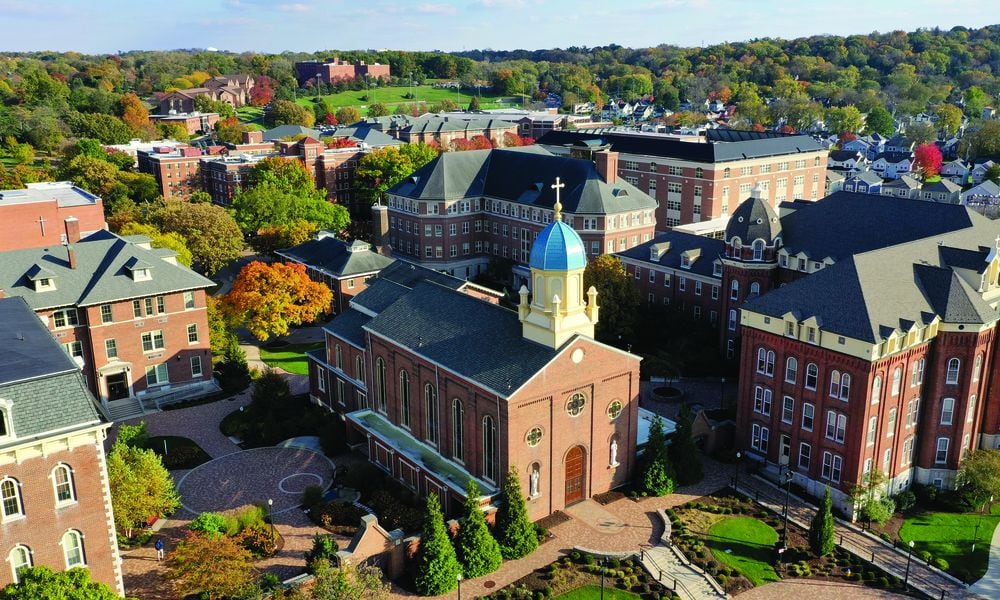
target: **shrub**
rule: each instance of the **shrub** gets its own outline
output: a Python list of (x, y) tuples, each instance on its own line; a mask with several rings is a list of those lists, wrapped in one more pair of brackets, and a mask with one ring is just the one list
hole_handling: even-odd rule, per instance
[(257, 558), (273, 555), (277, 549), (277, 539), (276, 534), (272, 534), (271, 528), (265, 525), (254, 525), (242, 530), (240, 534), (240, 539), (241, 545)]
[(918, 555), (921, 559), (928, 564), (930, 564), (933, 558), (932, 554), (926, 550), (921, 550)]
[(281, 581), (278, 576), (272, 573), (265, 572), (261, 577), (259, 585), (263, 591), (272, 591), (277, 589), (281, 585)]
[(876, 581), (876, 583), (877, 587), (884, 588), (888, 587), (889, 582), (888, 581), (887, 577), (883, 576), (880, 576)]
[(933, 561), (934, 566), (942, 570), (947, 571), (950, 567), (950, 566), (947, 560), (943, 558), (935, 558)]
[(180, 446), (170, 449), (169, 453), (162, 457), (164, 467), (170, 470), (185, 468), (190, 468), (191, 464), (198, 460), (201, 455), (199, 448), (191, 446)]
[(226, 518), (218, 513), (208, 512), (204, 512), (199, 514), (196, 518), (189, 523), (188, 527), (190, 530), (200, 532), (208, 536), (218, 536), (227, 533), (226, 529)]
[(896, 495), (895, 499), (898, 510), (903, 511), (908, 511), (916, 504), (917, 498), (913, 491), (909, 490), (905, 490)]
[(357, 530), (361, 518), (366, 512), (362, 509), (352, 505), (339, 502), (329, 502), (315, 507), (309, 515), (313, 522), (334, 533), (346, 535), (353, 535)]
[(248, 528), (259, 527), (266, 524), (266, 509), (262, 506), (256, 505), (252, 505), (237, 513), (236, 516), (239, 532)]
[(337, 561), (337, 553), (340, 547), (332, 535), (317, 534), (313, 536), (313, 544), (311, 550), (307, 551), (305, 555), (307, 571), (313, 573), (317, 561), (325, 561), (331, 565), (335, 565)]
[(323, 501), (324, 494), (322, 489), (320, 486), (312, 485), (307, 487), (306, 487), (302, 494), (301, 503), (304, 507), (311, 509), (319, 504)]

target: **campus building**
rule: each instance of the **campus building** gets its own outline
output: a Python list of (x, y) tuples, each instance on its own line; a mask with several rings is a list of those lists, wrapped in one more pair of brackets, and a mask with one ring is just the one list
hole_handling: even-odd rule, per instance
[(332, 57), (322, 61), (312, 60), (295, 62), (294, 67), (297, 81), (300, 87), (304, 87), (309, 83), (322, 83), (327, 84), (358, 79), (369, 79), (373, 81), (379, 79), (390, 80), (390, 68), (388, 64), (373, 63), (369, 64), (364, 61), (349, 62), (341, 60), (337, 57)]
[(522, 286), (517, 312), (483, 300), (464, 281), (400, 260), (382, 271), (326, 329), (326, 349), (310, 354), (310, 382), (313, 401), (345, 416), (353, 443), (359, 443), (371, 461), (418, 494), (440, 494), (446, 514), (458, 510), (469, 480), (474, 478), (488, 501), (497, 494), (504, 474), (513, 468), (520, 479), (531, 519), (538, 519), (574, 503), (626, 484), (634, 467), (638, 422), (639, 358), (592, 339), (599, 314), (597, 291), (582, 286), (587, 253), (582, 237), (560, 219), (560, 207), (556, 203), (552, 221), (539, 232), (527, 257), (535, 295)]
[(710, 128), (699, 141), (659, 133), (594, 130), (548, 132), (537, 142), (555, 153), (586, 158), (608, 149), (619, 154), (617, 176), (656, 199), (658, 205), (656, 215), (657, 231), (664, 231), (675, 226), (727, 217), (754, 188), (775, 207), (782, 202), (797, 199), (816, 200), (824, 195), (828, 150), (809, 136)]
[(39, 183), (28, 183), (26, 189), (0, 190), (0, 252), (17, 249), (58, 245), (66, 242), (64, 221), (75, 220), (75, 226), (83, 236), (107, 228), (102, 199), (81, 189), (70, 182), (43, 182)]
[(738, 340), (740, 368), (736, 444), (750, 459), (764, 463), (766, 472), (792, 472), (794, 482), (818, 496), (829, 485), (840, 508), (850, 515), (848, 492), (877, 469), (885, 475), (887, 492), (895, 494), (915, 483), (952, 487), (962, 458), (972, 449), (1000, 447), (996, 337), (1000, 291), (1000, 224), (959, 205), (841, 192), (817, 202), (784, 203), (776, 214), (768, 201), (755, 196), (739, 207), (730, 220), (722, 256), (723, 341)]
[(0, 300), (0, 418), (0, 555), (5, 563), (0, 568), (0, 589), (17, 581), (21, 568), (44, 565), (58, 572), (77, 567), (86, 568), (93, 579), (124, 595), (121, 567), (111, 503), (103, 440), (110, 425), (101, 419), (78, 365), (64, 353), (55, 339), (22, 298), (4, 298)]
[(142, 413), (141, 402), (153, 405), (214, 391), (205, 292), (214, 282), (177, 263), (173, 250), (151, 248), (146, 236), (121, 237), (103, 230), (81, 239), (77, 221), (66, 220), (66, 244), (0, 252), (0, 292), (3, 296), (23, 298), (82, 370), (83, 377), (107, 414), (119, 418)]
[(574, 229), (583, 241), (586, 257), (622, 251), (648, 241), (653, 236), (655, 200), (618, 177), (616, 152), (596, 152), (594, 162), (554, 155), (536, 145), (519, 148), (444, 153), (386, 192), (389, 220), (388, 239), (395, 255), (462, 278), (471, 278), (482, 272), (490, 261), (505, 259), (513, 265), (513, 284), (532, 286), (528, 264), (533, 242), (552, 221), (556, 194), (560, 194), (564, 224)]

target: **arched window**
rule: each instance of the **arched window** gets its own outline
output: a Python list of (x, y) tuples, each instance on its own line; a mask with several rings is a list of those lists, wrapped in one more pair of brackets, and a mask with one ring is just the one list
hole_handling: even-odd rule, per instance
[(892, 388), (891, 392), (892, 396), (898, 396), (900, 391), (902, 372), (902, 367), (897, 367), (893, 373)]
[(816, 390), (818, 382), (818, 366), (814, 363), (809, 363), (807, 366), (805, 380), (805, 388), (811, 390)]
[(976, 356), (974, 364), (974, 369), (972, 379), (973, 382), (978, 382), (980, 378), (983, 358), (982, 353)]
[(11, 550), (8, 557), (12, 573), (14, 583), (19, 583), (19, 573), (22, 569), (27, 568), (32, 566), (32, 556), (29, 548), (22, 545), (18, 545)]
[(957, 358), (950, 358), (947, 364), (946, 379), (946, 384), (957, 384), (958, 382), (960, 370), (960, 360)]
[(748, 297), (755, 297), (760, 295), (760, 284), (757, 282), (752, 282), (749, 289), (749, 293)]
[(377, 410), (385, 415), (387, 409), (387, 405), (386, 398), (387, 394), (386, 387), (386, 368), (384, 360), (379, 356), (376, 360), (376, 379), (375, 383), (376, 389), (376, 394)]
[(911, 378), (911, 388), (921, 384), (922, 384), (923, 380), (925, 363), (925, 359), (921, 358), (913, 363)]
[(71, 529), (64, 534), (60, 543), (63, 549), (67, 569), (85, 565), (86, 563), (82, 533)]
[(966, 421), (970, 423), (974, 421), (976, 408), (977, 398), (974, 394), (970, 396), (968, 403)]
[(840, 372), (837, 370), (833, 370), (831, 373), (829, 393), (830, 397), (839, 398), (840, 394), (841, 378)]
[(496, 423), (492, 416), (486, 415), (483, 419), (483, 477), (491, 481), (496, 481), (498, 468), (496, 446), (497, 438)]
[(757, 372), (769, 376), (773, 376), (775, 361), (775, 355), (774, 351), (769, 351), (762, 347), (758, 349), (757, 364)]
[(360, 353), (355, 360), (355, 377), (358, 381), (365, 382), (365, 373), (363, 357)]
[(797, 359), (794, 357), (788, 357), (786, 360), (786, 364), (785, 381), (789, 383), (795, 384), (797, 379)]
[(462, 403), (457, 397), (452, 402), (452, 456), (460, 461), (464, 461), (464, 411)]
[(734, 301), (739, 301), (739, 284), (738, 280), (734, 279), (731, 282), (731, 290), (730, 299)]
[(0, 437), (5, 437), (11, 435), (11, 429), (9, 414), (7, 407), (0, 406)]
[(0, 481), (0, 516), (4, 520), (24, 516), (24, 511), (19, 482), (12, 478), (7, 478)]
[(752, 243), (753, 259), (755, 261), (762, 261), (764, 257), (764, 252), (766, 244), (763, 240), (757, 239)]
[(839, 397), (841, 400), (848, 401), (849, 399), (851, 384), (851, 376), (847, 373), (843, 373), (841, 376), (840, 392)]
[(438, 426), (438, 410), (436, 390), (433, 384), (427, 383), (424, 388), (425, 412), (425, 424), (426, 428), (425, 439), (435, 446), (438, 444), (439, 437)]
[(410, 394), (409, 379), (407, 371), (401, 369), (399, 377), (400, 422), (403, 427), (410, 428)]
[(76, 501), (72, 471), (68, 465), (62, 464), (58, 464), (51, 473), (57, 506), (72, 503)]
[(872, 404), (877, 404), (880, 400), (882, 384), (882, 377), (877, 375), (873, 380), (870, 400)]

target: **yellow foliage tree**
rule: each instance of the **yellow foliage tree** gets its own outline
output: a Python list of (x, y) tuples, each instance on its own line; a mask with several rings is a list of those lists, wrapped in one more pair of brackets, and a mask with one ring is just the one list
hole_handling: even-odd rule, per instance
[(236, 279), (231, 290), (223, 299), (224, 309), (233, 320), (242, 323), (259, 341), (267, 341), (270, 337), (288, 335), (289, 327), (313, 322), (322, 314), (329, 310), (332, 302), (332, 293), (328, 287), (309, 278), (304, 265), (296, 263), (276, 263), (270, 264), (254, 261), (243, 267)]

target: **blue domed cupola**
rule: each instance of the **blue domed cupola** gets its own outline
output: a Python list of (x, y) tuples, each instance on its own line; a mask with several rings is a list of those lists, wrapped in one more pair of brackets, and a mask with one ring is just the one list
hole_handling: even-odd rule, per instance
[(577, 232), (561, 220), (562, 206), (559, 199), (559, 190), (565, 186), (558, 177), (553, 187), (556, 191), (553, 221), (543, 229), (534, 242), (530, 255), (529, 264), (532, 280), (532, 300), (528, 302), (529, 290), (523, 285), (520, 291), (519, 317), (522, 323), (525, 338), (557, 348), (574, 335), (579, 333), (593, 338), (599, 310), (596, 302), (597, 290), (592, 286), (586, 293), (588, 301), (584, 302), (583, 276), (587, 263), (585, 245)]

